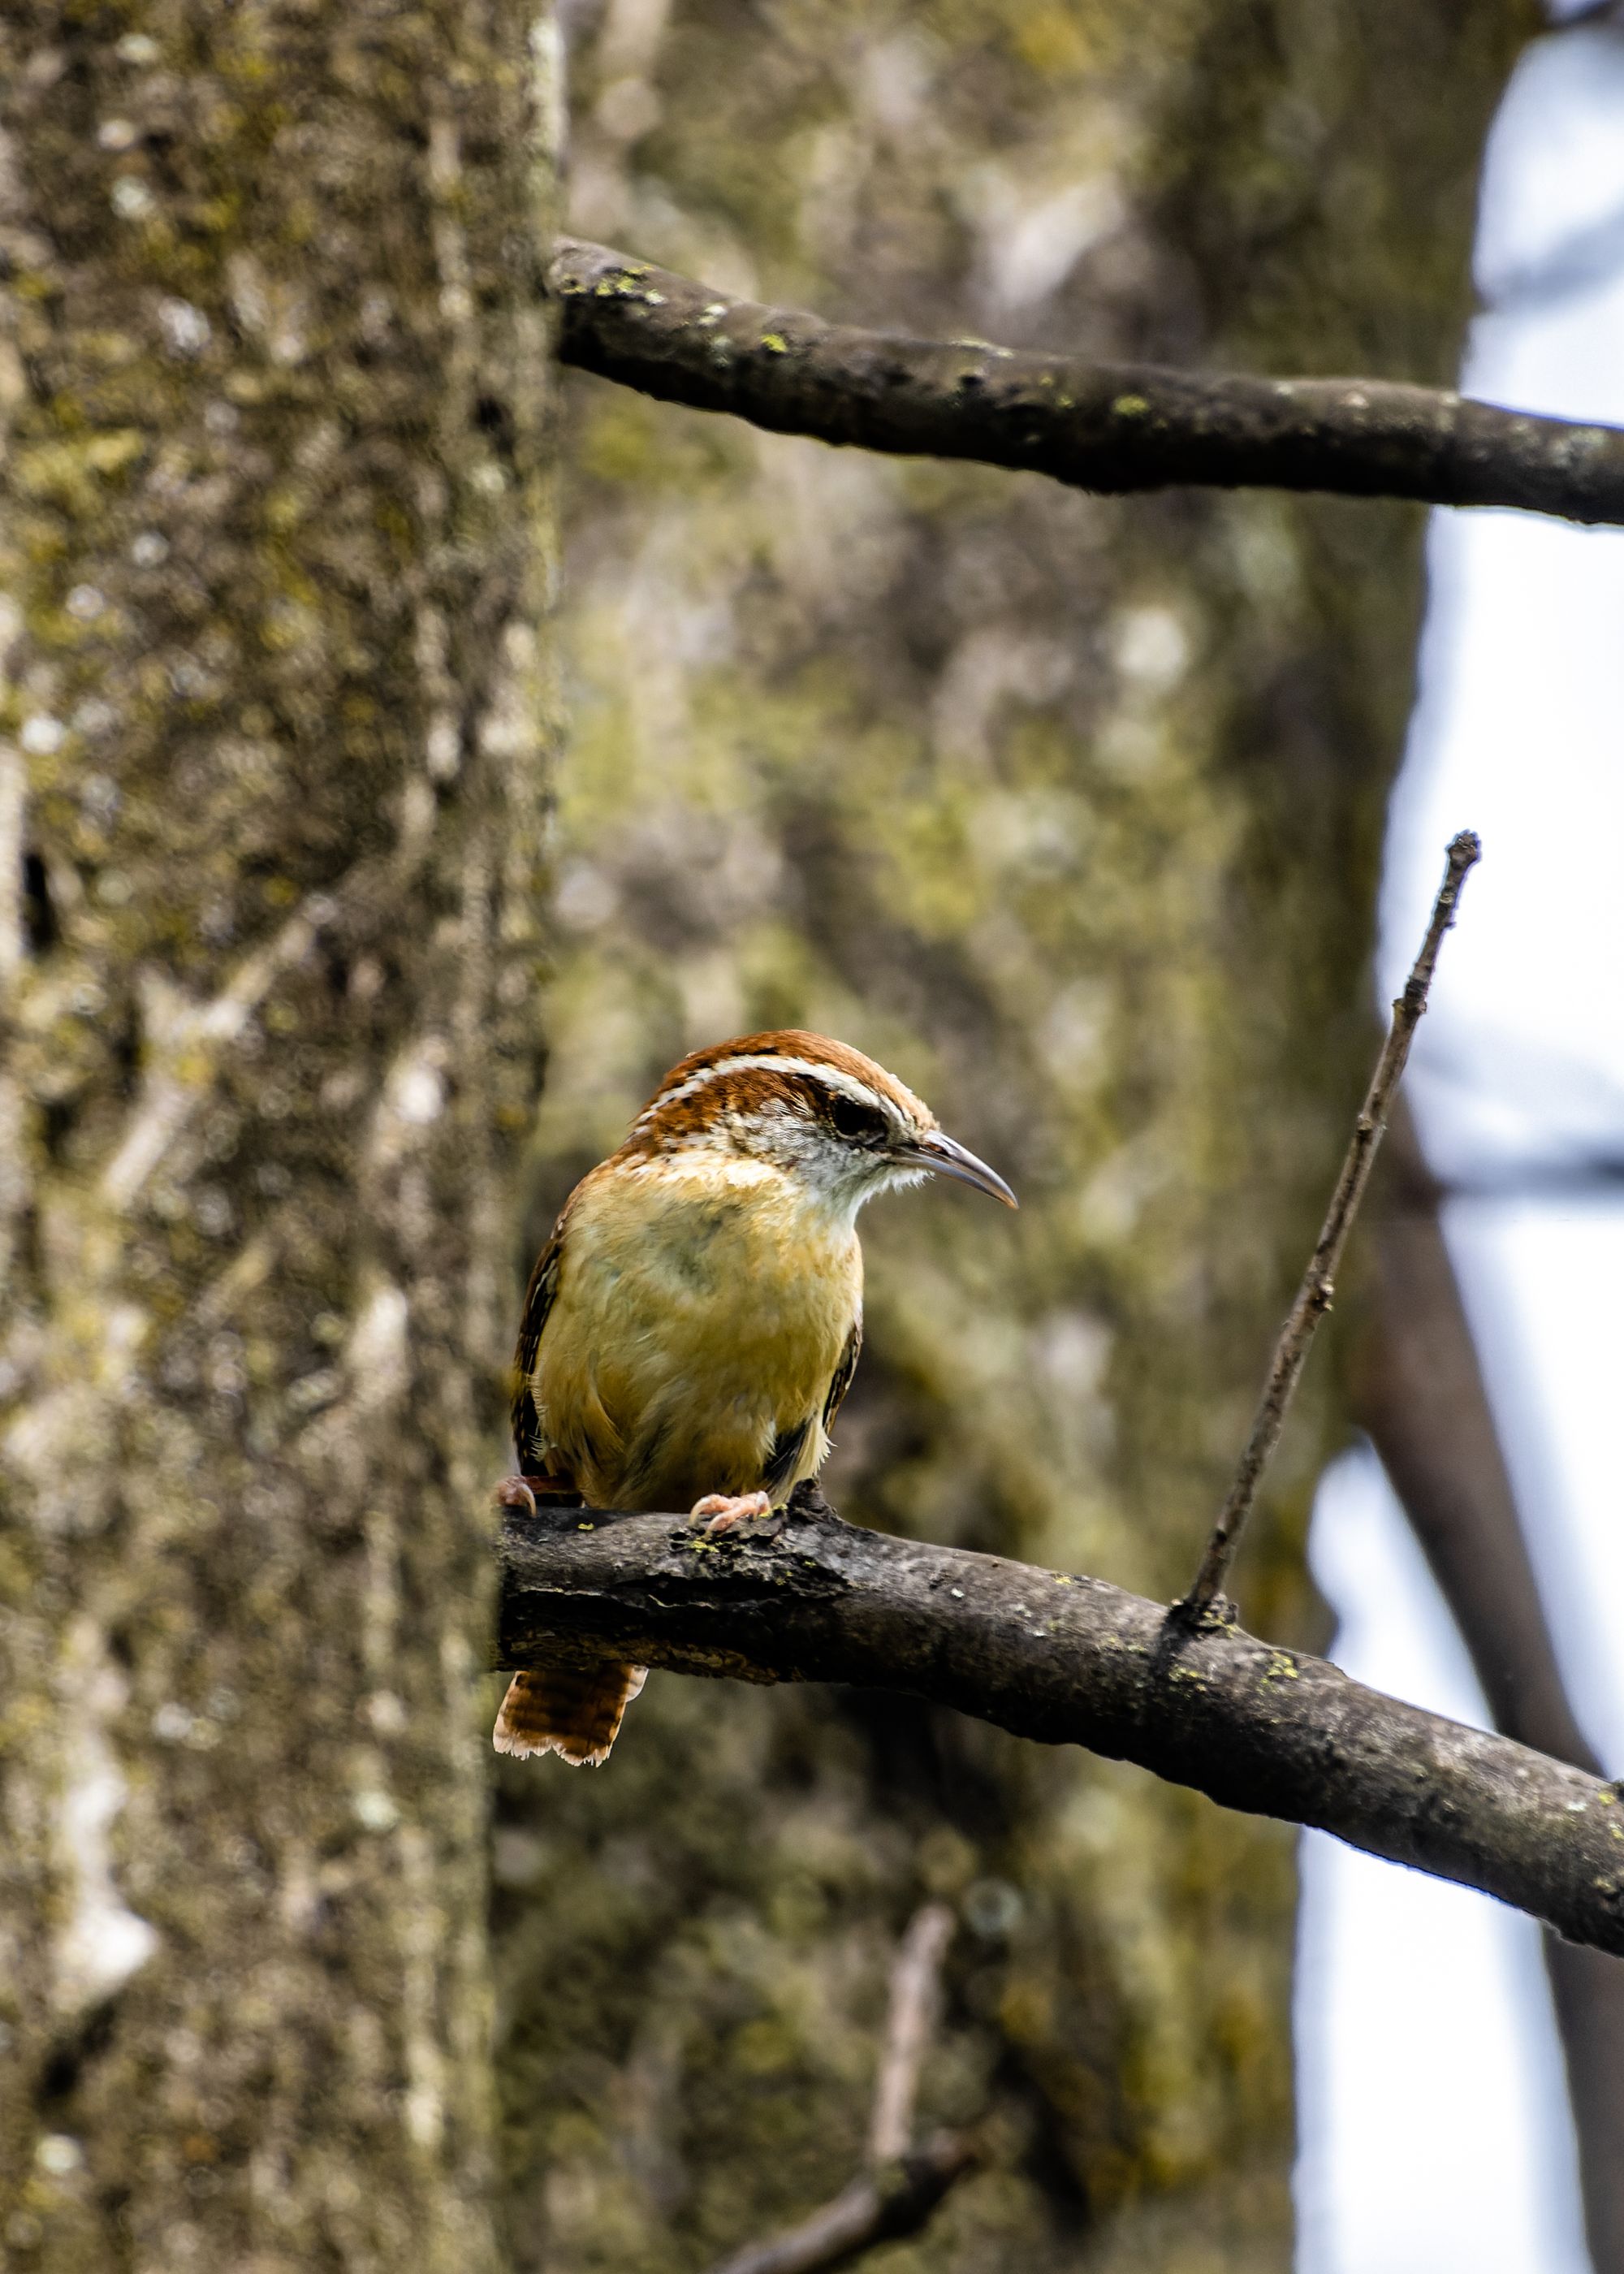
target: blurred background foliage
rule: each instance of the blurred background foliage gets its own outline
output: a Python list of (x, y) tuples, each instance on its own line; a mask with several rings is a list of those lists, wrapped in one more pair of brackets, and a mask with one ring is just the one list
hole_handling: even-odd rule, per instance
[[(564, 643), (571, 728), (556, 816), (557, 945), (525, 1256), (674, 1058), (733, 1031), (793, 1023), (839, 1035), (891, 1065), (1019, 1189), (1019, 1218), (944, 1186), (882, 1205), (866, 1220), (869, 1340), (826, 1484), (845, 1516), (1173, 1593), (1186, 1581), (1247, 1419), (1271, 1331), (1304, 1253), (1368, 1059), (1367, 960), (1384, 805), (1408, 704), (1420, 580), (1418, 513), (1392, 505), (1194, 494), (1108, 501), (977, 468), (881, 461), (707, 419), (582, 379), (566, 390)], [(914, 1905), (933, 1893), (959, 1916), (925, 2117), (983, 2126), (988, 2161), (889, 2270), (1282, 2268), (1290, 2262), (1292, 1837), (1139, 1775), (885, 1697), (747, 1690), (653, 1676), (604, 1776), (506, 1766), (494, 1847), (510, 2249), (521, 2269), (695, 2268), (831, 2195), (859, 2161), (889, 1956)], [(568, 10), (572, 229), (742, 292), (868, 324), (1187, 363), (1448, 379), (1464, 318), (1476, 163), (1525, 15), (1451, 0), (1152, 0), (1152, 5), (608, 0)], [(1240, 1576), (1248, 1623), (1289, 1642), (1324, 1638), (1300, 1554), (1313, 1480), (1347, 1428), (1334, 1362), (1320, 1354)]]

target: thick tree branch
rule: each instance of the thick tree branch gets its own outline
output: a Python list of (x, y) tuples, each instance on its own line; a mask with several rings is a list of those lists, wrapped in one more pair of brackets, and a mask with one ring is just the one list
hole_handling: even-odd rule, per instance
[(1037, 472), (1094, 493), (1131, 493), (1180, 484), (1395, 497), (1437, 504), (1520, 508), (1588, 523), (1624, 523), (1624, 430), (1513, 411), (1441, 390), (1382, 380), (1211, 374), (1008, 350), (978, 341), (934, 342), (830, 324), (808, 313), (742, 300), (600, 245), (560, 237), (547, 266), (547, 284), (560, 309), (562, 360), (659, 398), (734, 415), (765, 428), (887, 453), (964, 459)]
[(698, 1675), (839, 1683), (923, 1696), (1043, 1743), (1076, 1743), (1202, 1791), (1224, 1805), (1320, 1827), (1374, 1854), (1484, 1890), (1545, 1921), (1572, 1940), (1624, 1954), (1624, 1801), (1619, 1788), (1516, 1744), (1365, 1689), (1324, 1661), (1260, 1643), (1233, 1626), (1172, 1632), (1165, 1608), (1097, 1580), (852, 1528), (811, 1503), (741, 1538), (705, 1538), (677, 1516), (503, 1512), (500, 1664), (516, 1668), (568, 1656), (606, 1655)]

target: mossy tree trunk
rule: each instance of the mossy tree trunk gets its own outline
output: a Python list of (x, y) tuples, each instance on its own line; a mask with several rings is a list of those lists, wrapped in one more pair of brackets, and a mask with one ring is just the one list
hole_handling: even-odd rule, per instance
[[(1019, 1220), (939, 1188), (872, 1211), (868, 1344), (829, 1482), (845, 1515), (1173, 1593), (1191, 1577), (1369, 1065), (1368, 951), (1386, 794), (1402, 744), (1420, 589), (1419, 514), (1382, 505), (1190, 494), (1105, 502), (981, 470), (840, 456), (582, 382), (571, 390), (575, 486), (566, 584), (575, 715), (562, 812), (559, 968), (531, 1232), (681, 1050), (735, 1030), (792, 1021), (836, 1032), (889, 1062), (1021, 1191)], [(1127, 1771), (1035, 1750), (893, 1698), (732, 1690), (655, 1676), (603, 1777), (505, 1772), (496, 1851), (513, 2256), (521, 2268), (692, 2268), (832, 2194), (858, 2161), (889, 1952), (913, 1905), (934, 1893), (959, 1908), (946, 2028), (925, 2087), (931, 2117), (985, 2120), (991, 2157), (896, 2266), (1252, 2270), (1290, 2261), (1292, 1841)], [(1527, 18), (1516, 8), (1198, 0), (1142, 8), (985, 0), (946, 9), (608, 2), (582, 18), (570, 226), (718, 284), (872, 324), (1169, 360), (1447, 380), (1466, 312), (1474, 178), (1487, 119)], [(1301, 1550), (1312, 1485), (1345, 1411), (1321, 1352), (1238, 1577), (1252, 1624), (1289, 1640), (1316, 1632)]]
[(546, 328), (536, 295), (539, 243), (552, 224), (547, 22), (536, 6), (382, 0), (139, 0), (114, 8), (11, 7), (0, 34), (4, 135), (0, 576), (7, 676), (0, 719), (0, 2256), (22, 2270), (475, 2270), (492, 2264), (485, 1872), (487, 1577), (483, 1528), (512, 1309), (510, 1161), (537, 1088), (534, 928), (545, 702)]

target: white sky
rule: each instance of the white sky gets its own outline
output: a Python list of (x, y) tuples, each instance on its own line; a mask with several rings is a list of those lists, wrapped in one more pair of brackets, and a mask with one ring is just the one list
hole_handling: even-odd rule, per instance
[[(1447, 513), (1434, 516), (1421, 694), (1390, 825), (1380, 981), (1390, 998), (1414, 952), (1454, 830), (1477, 827), (1485, 841), (1417, 1048), (1411, 1090), (1435, 1166), (1478, 1185), (1517, 1163), (1605, 1148), (1624, 1157), (1624, 532), (1583, 532), (1528, 516)], [(1487, 1899), (1385, 1865), (1307, 1834), (1297, 2028), (1301, 2070), (1300, 2274), (1581, 2274), (1584, 2268), (1569, 2127), (1534, 1928)], [(1624, 1635), (1616, 1612), (1624, 1571), (1618, 1441), (1624, 1182), (1610, 1193), (1457, 1200), (1447, 1224), (1575, 1704), (1610, 1769), (1624, 1769)], [(1624, 34), (1584, 28), (1541, 41), (1515, 74), (1491, 146), (1480, 224), (1477, 273), (1489, 312), (1477, 325), (1462, 385), (1490, 400), (1624, 425)], [(1481, 1698), (1435, 1589), (1372, 1458), (1352, 1455), (1327, 1478), (1315, 1514), (1314, 1567), (1342, 1621), (1335, 1656), (1358, 1677), (1462, 1719), (1484, 1720)]]

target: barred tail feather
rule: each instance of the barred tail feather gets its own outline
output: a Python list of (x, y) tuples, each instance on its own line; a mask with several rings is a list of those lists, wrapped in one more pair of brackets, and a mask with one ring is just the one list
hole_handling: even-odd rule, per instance
[(647, 1668), (606, 1661), (583, 1666), (565, 1665), (515, 1674), (511, 1680), (494, 1726), (492, 1741), (495, 1751), (523, 1758), (554, 1752), (571, 1766), (600, 1766), (607, 1759), (628, 1704), (639, 1694), (646, 1680)]

